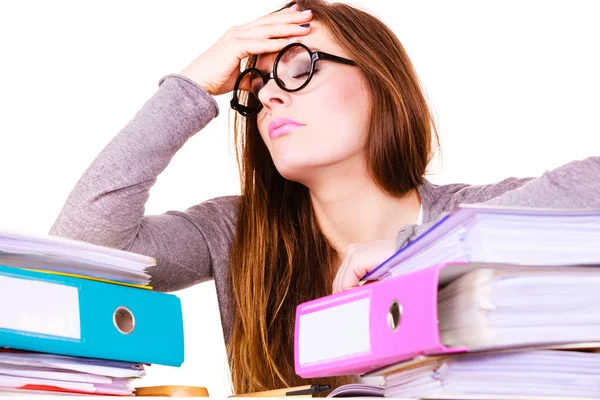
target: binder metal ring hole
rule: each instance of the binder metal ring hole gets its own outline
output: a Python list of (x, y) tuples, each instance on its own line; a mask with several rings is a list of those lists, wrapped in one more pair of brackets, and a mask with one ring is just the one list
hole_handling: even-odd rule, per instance
[(400, 325), (403, 310), (401, 305), (395, 299), (390, 306), (388, 311), (387, 318), (389, 328), (394, 332), (397, 331)]
[(135, 319), (133, 314), (127, 307), (119, 306), (115, 311), (113, 315), (113, 322), (118, 331), (123, 334), (130, 334), (134, 330), (135, 326)]

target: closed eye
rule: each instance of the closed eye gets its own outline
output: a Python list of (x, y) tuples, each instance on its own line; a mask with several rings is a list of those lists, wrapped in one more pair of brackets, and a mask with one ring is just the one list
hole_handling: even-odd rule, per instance
[[(310, 71), (306, 71), (306, 72), (301, 73), (297, 75), (293, 75), (294, 79), (305, 78), (306, 78), (310, 75)], [(317, 68), (316, 67), (313, 73), (313, 74), (318, 72), (320, 70)]]

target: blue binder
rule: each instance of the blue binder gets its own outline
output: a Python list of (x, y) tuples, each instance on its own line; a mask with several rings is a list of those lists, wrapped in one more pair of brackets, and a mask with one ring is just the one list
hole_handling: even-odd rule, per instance
[(141, 363), (180, 366), (184, 359), (184, 341), (182, 312), (180, 300), (174, 295), (136, 288), (72, 277), (0, 266), (0, 346), (13, 349)]

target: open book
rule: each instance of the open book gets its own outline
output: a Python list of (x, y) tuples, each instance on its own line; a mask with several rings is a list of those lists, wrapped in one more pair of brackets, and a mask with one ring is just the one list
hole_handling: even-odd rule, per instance
[(384, 397), (385, 389), (383, 386), (366, 384), (355, 383), (353, 384), (349, 384), (338, 387), (333, 390), (328, 394), (327, 398), (342, 397)]

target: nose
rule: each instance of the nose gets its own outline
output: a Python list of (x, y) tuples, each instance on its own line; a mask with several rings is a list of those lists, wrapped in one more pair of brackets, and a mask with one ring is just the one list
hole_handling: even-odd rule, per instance
[(272, 109), (275, 107), (287, 107), (291, 102), (291, 94), (281, 89), (276, 83), (274, 79), (269, 79), (266, 85), (259, 91), (258, 96), (259, 100), (265, 108)]

